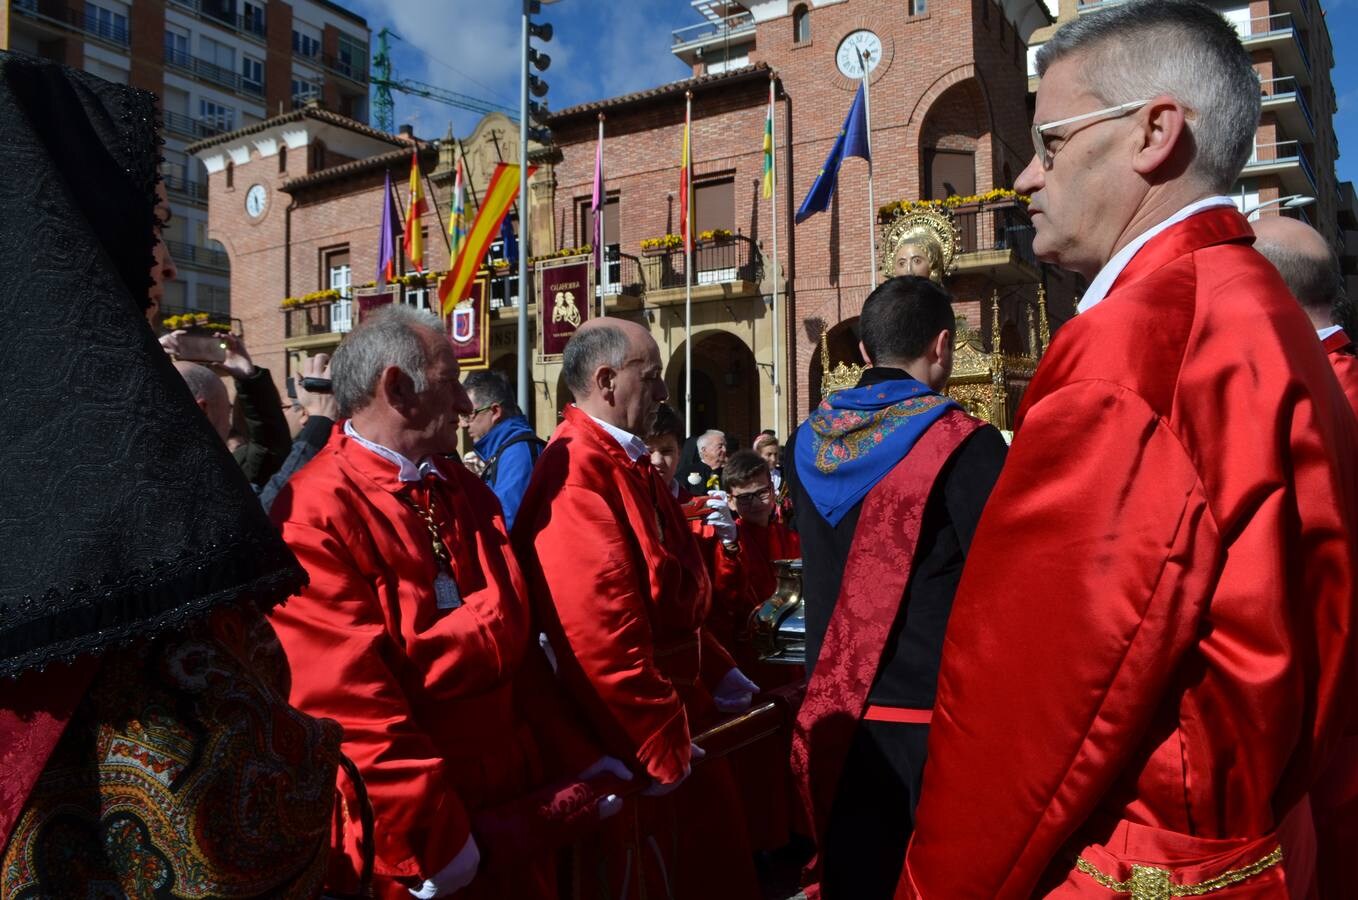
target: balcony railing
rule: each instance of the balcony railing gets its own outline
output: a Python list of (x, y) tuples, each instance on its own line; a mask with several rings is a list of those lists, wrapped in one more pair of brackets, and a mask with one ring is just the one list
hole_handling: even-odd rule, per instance
[(163, 113), (164, 125), (167, 131), (194, 139), (200, 139), (214, 136), (223, 133), (226, 129), (221, 127), (220, 123), (197, 119), (178, 113), (167, 111)]
[(719, 21), (709, 21), (672, 31), (672, 43), (674, 47), (705, 42), (711, 40), (720, 40), (755, 32), (755, 22), (753, 15), (747, 12), (742, 12), (724, 18)]
[(640, 295), (643, 290), (643, 280), (640, 260), (634, 256), (621, 253), (619, 245), (606, 246), (605, 255), (598, 278), (599, 282), (596, 286), (596, 297), (607, 297), (627, 295)]
[(248, 80), (231, 70), (167, 46), (163, 49), (165, 62), (168, 67), (190, 73), (201, 79), (239, 93), (260, 97), (265, 96), (262, 82)]
[(1242, 41), (1290, 34), (1293, 42), (1307, 71), (1311, 70), (1310, 56), (1290, 13), (1279, 13), (1271, 15), (1251, 18), (1248, 23), (1248, 30), (1239, 33)]
[(959, 235), (960, 252), (964, 254), (1000, 250), (1010, 250), (1022, 261), (1034, 267), (1039, 265), (1033, 249), (1034, 230), (1025, 204), (1014, 199), (959, 207), (954, 210), (954, 219)]
[(46, 11), (40, 9), (37, 0), (17, 0), (12, 5), (13, 10), (28, 17), (59, 27), (75, 31), (123, 47), (130, 47), (130, 35), (127, 25), (113, 22), (100, 22), (97, 12), (91, 10), (88, 14), (83, 10), (64, 7), (54, 7)]
[(179, 241), (166, 240), (165, 244), (170, 251), (177, 265), (198, 268), (222, 271), (229, 271), (229, 258), (224, 252)]
[(347, 333), (352, 330), (354, 307), (352, 299), (345, 298), (335, 301), (285, 309), (285, 338), (290, 338)]
[(358, 83), (368, 84), (369, 76), (366, 57), (352, 61), (346, 60), (340, 57), (324, 53), (320, 56), (324, 67), (342, 76)]
[(206, 203), (208, 196), (207, 184), (201, 182), (187, 179), (179, 175), (167, 173), (162, 176), (167, 192), (172, 196), (183, 198), (195, 203)]
[(191, 11), (201, 18), (249, 37), (263, 41), (267, 35), (266, 19), (262, 0), (259, 7), (248, 7), (249, 15), (243, 15), (235, 13), (234, 4), (229, 9), (219, 3), (201, 0), (169, 0), (175, 5)]
[[(761, 278), (759, 257), (753, 250), (752, 242), (747, 238), (736, 236), (729, 240), (707, 243), (695, 246), (693, 253), (694, 276), (691, 282), (695, 285), (718, 284), (740, 281), (757, 283)], [(686, 286), (686, 255), (681, 247), (646, 257), (643, 267), (646, 271), (645, 283), (648, 290), (682, 288)]]
[(1261, 89), (1264, 100), (1294, 98), (1308, 125), (1311, 133), (1315, 133), (1314, 119), (1305, 96), (1301, 90), (1296, 78), (1291, 76), (1261, 80)]
[(1265, 166), (1295, 163), (1301, 167), (1313, 191), (1316, 186), (1315, 174), (1304, 145), (1297, 141), (1285, 141), (1256, 145), (1246, 165), (1246, 169), (1256, 166)]

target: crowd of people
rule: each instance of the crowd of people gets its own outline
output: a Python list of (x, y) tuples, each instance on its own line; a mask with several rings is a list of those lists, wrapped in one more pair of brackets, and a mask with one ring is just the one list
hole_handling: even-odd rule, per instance
[[(770, 860), (795, 859), (807, 898), (1349, 897), (1358, 883), (1358, 354), (1333, 314), (1343, 291), (1333, 249), (1308, 225), (1280, 217), (1249, 223), (1224, 196), (1247, 155), (1259, 115), (1258, 80), (1234, 31), (1219, 14), (1187, 0), (1145, 0), (1067, 24), (1040, 51), (1033, 159), (1015, 185), (1029, 197), (1040, 257), (1089, 279), (1078, 317), (1062, 326), (1024, 397), (1013, 442), (947, 397), (956, 320), (937, 262), (926, 253), (868, 295), (857, 328), (865, 370), (855, 386), (831, 391), (786, 440), (767, 430), (735, 444), (720, 430), (689, 436), (669, 401), (656, 340), (629, 318), (590, 319), (566, 344), (562, 377), (574, 400), (544, 442), (496, 372), (462, 373), (438, 317), (400, 304), (369, 312), (332, 355), (313, 355), (283, 397), (237, 335), (154, 334), (155, 311), (174, 264), (158, 235), (167, 222), (150, 95), (29, 57), (0, 53), (0, 214), (6, 394), (0, 521), (0, 895), (756, 899), (771, 889)], [(776, 590), (779, 560), (801, 559), (806, 669), (772, 664), (752, 643), (752, 616)]]

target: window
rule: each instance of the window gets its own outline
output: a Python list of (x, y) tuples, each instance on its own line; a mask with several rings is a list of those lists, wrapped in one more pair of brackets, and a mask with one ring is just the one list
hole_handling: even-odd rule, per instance
[(164, 49), (165, 53), (165, 60), (167, 64), (186, 68), (191, 66), (189, 44), (189, 37), (187, 29), (166, 25)]
[(338, 68), (342, 73), (351, 78), (362, 81), (367, 79), (367, 67), (368, 49), (366, 43), (344, 34), (340, 34), (338, 41)]
[[(603, 213), (603, 271), (598, 275), (600, 283), (596, 289), (596, 294), (613, 295), (620, 292), (621, 269), (620, 226), (620, 195), (613, 193), (605, 198)], [(579, 235), (578, 246), (593, 245), (595, 224), (591, 198), (583, 198), (578, 201), (579, 211), (577, 217)]]
[(352, 311), (350, 255), (348, 246), (322, 251), (323, 283), (326, 288), (339, 291), (342, 296), (331, 305), (331, 331), (338, 333), (346, 333), (352, 329)]
[(265, 14), (263, 6), (248, 2), (243, 2), (241, 26), (247, 31), (262, 37), (265, 33)]
[(233, 189), (234, 185), (234, 162), (228, 162), (225, 169), (225, 185), (227, 189)]
[[(517, 264), (509, 267), (492, 267), (490, 285), (490, 305), (492, 309), (517, 306), (519, 298)], [(489, 255), (492, 262), (499, 260), (508, 260), (503, 241), (499, 237), (497, 231), (497, 236), (492, 242), (489, 249)], [(517, 240), (518, 230), (518, 220), (516, 214), (512, 212), (506, 217)]]
[(200, 36), (200, 52), (203, 60), (229, 72), (234, 72), (236, 68), (235, 61), (235, 48), (227, 44), (217, 41), (205, 36)]
[(804, 43), (811, 40), (811, 35), (809, 11), (805, 5), (800, 5), (793, 11), (793, 37), (794, 43)]
[(287, 158), (288, 148), (286, 144), (280, 144), (278, 152), (278, 171), (284, 174), (287, 170)]
[(117, 43), (126, 45), (129, 41), (128, 30), (128, 19), (124, 7), (110, 8), (86, 1), (84, 7), (85, 31), (95, 36)]
[(717, 229), (734, 230), (735, 216), (735, 187), (734, 178), (725, 178), (695, 184), (694, 193), (694, 225), (696, 233)]
[(926, 199), (941, 200), (953, 195), (970, 196), (976, 193), (974, 153), (968, 152), (933, 150), (924, 150), (925, 176), (930, 191)]
[(315, 57), (320, 55), (320, 38), (294, 29), (292, 33), (292, 46), (294, 53), (307, 57)]
[(927, 0), (907, 0), (908, 10), (908, 15), (913, 17), (916, 16), (922, 16), (927, 14)]
[(242, 56), (242, 66), (241, 71), (243, 88), (248, 92), (262, 95), (264, 91), (263, 86), (263, 62), (248, 56)]
[(227, 132), (235, 129), (235, 110), (231, 107), (206, 98), (200, 98), (200, 120), (205, 126), (218, 132)]
[(294, 107), (303, 106), (310, 100), (320, 98), (321, 90), (319, 85), (302, 79), (292, 78), (291, 85), (292, 100)]

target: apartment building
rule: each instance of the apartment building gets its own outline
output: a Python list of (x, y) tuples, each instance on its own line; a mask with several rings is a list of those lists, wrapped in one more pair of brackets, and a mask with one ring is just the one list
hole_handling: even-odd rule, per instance
[(58, 60), (104, 78), (155, 92), (162, 100), (165, 145), (164, 177), (174, 216), (166, 238), (180, 271), (177, 281), (166, 286), (165, 314), (201, 310), (222, 317), (231, 315), (229, 258), (219, 243), (208, 238), (207, 179), (202, 163), (184, 151), (190, 143), (246, 127), (315, 100), (353, 120), (367, 122), (370, 29), (363, 18), (328, 0), (87, 0), (12, 0), (0, 21), (0, 47)]

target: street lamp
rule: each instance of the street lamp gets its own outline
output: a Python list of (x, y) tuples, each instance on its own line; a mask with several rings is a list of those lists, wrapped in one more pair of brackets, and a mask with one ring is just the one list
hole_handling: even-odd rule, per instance
[(1248, 220), (1256, 220), (1259, 211), (1269, 206), (1280, 205), (1286, 209), (1295, 209), (1311, 205), (1316, 203), (1316, 197), (1294, 194), (1285, 196), (1256, 205), (1243, 211)]
[(527, 306), (531, 287), (528, 275), (529, 239), (528, 152), (529, 136), (543, 144), (549, 136), (545, 128), (538, 125), (546, 117), (546, 106), (530, 99), (530, 92), (533, 97), (544, 98), (548, 91), (548, 84), (532, 71), (546, 71), (551, 63), (550, 56), (531, 47), (530, 38), (536, 38), (545, 43), (551, 41), (554, 32), (550, 23), (534, 23), (531, 17), (540, 12), (542, 3), (554, 4), (558, 0), (522, 0), (522, 82), (520, 120), (519, 261), (519, 304), (517, 326), (518, 359), (517, 372), (517, 398), (520, 409), (526, 414), (529, 407), (529, 339)]

